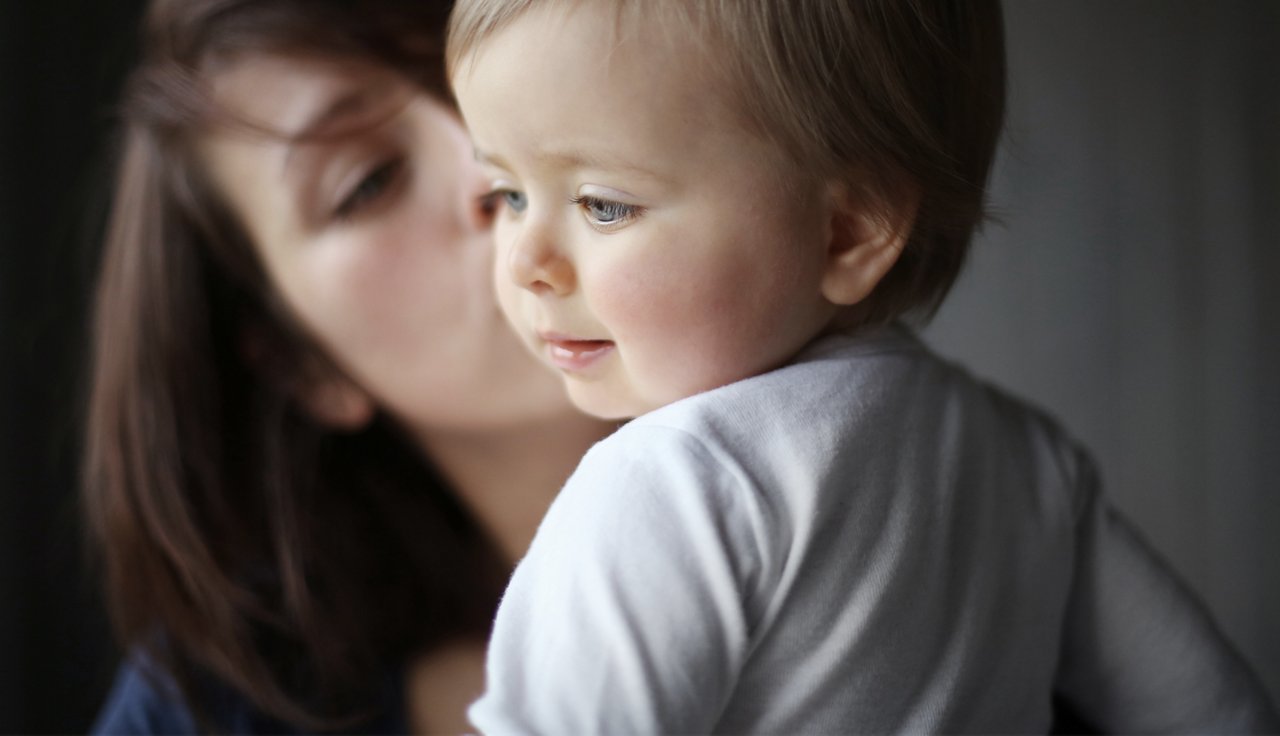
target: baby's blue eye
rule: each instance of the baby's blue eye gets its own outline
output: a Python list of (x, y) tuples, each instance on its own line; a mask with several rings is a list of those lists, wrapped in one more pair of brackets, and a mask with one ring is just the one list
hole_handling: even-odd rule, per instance
[(630, 214), (631, 208), (627, 205), (616, 202), (592, 199), (584, 202), (584, 206), (591, 217), (599, 224), (612, 224), (624, 219)]
[(621, 226), (629, 222), (640, 214), (641, 208), (637, 206), (585, 195), (573, 198), (572, 202), (583, 209), (588, 220), (593, 226), (600, 228), (609, 228)]
[(527, 195), (522, 192), (511, 190), (507, 190), (500, 193), (507, 206), (511, 208), (514, 212), (522, 212), (527, 208), (528, 204)]

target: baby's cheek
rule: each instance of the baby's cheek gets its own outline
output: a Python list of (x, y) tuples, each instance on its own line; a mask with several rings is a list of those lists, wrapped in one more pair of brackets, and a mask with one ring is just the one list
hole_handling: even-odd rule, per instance
[(638, 271), (602, 280), (595, 296), (593, 311), (622, 347), (631, 379), (644, 394), (659, 403), (665, 403), (737, 379), (733, 372), (740, 362), (732, 335), (740, 326), (734, 316), (741, 308), (741, 295), (714, 282), (685, 275), (694, 273), (697, 269), (688, 269), (682, 274), (667, 274), (663, 277)]
[[(699, 289), (697, 279), (691, 276), (696, 270), (677, 265), (674, 258), (661, 258), (630, 264), (621, 259), (594, 273), (583, 273), (584, 285), (589, 278), (593, 283), (587, 294), (591, 309), (600, 321), (618, 341), (635, 343), (632, 347), (650, 350), (662, 344), (669, 349), (681, 341), (681, 336), (698, 327), (700, 306), (707, 298), (706, 292)], [(656, 267), (652, 260), (657, 260), (668, 268)]]

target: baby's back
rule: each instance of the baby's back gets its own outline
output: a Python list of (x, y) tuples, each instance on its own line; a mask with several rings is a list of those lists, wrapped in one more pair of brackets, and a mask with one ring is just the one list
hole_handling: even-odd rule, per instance
[(1051, 694), (1073, 564), (1075, 510), (1092, 487), (1086, 458), (1049, 421), (934, 356), (906, 332), (890, 330), (869, 340), (829, 339), (812, 348), (793, 366), (689, 400), (640, 421), (687, 431), (703, 439), (727, 466), (738, 466), (763, 509), (757, 535), (767, 552), (751, 612), (751, 652), (715, 731), (786, 732), (862, 730), (877, 731), (1046, 731), (1051, 721)]
[(1099, 496), (1088, 456), (1049, 419), (935, 356), (905, 329), (888, 328), (870, 336), (825, 338), (784, 368), (674, 403), (635, 420), (590, 450), (548, 513), (502, 602), (490, 647), (488, 690), (470, 714), (484, 733), (578, 733), (1047, 732), (1055, 693), (1108, 731), (1261, 731), (1276, 724), (1262, 689), (1198, 604)]

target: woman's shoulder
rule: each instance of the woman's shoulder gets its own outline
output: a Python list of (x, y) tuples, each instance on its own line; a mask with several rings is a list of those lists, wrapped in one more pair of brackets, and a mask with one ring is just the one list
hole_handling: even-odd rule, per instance
[[(172, 677), (143, 654), (135, 652), (120, 664), (110, 693), (91, 731), (98, 735), (140, 734), (196, 734), (206, 730), (201, 728), (190, 705)], [(300, 733), (295, 728), (262, 714), (245, 696), (229, 686), (207, 675), (199, 679), (196, 686), (205, 712), (215, 730), (229, 733), (248, 734), (268, 733), (277, 734)]]
[[(195, 734), (201, 732), (193, 711), (172, 677), (140, 651), (134, 651), (118, 667), (112, 688), (90, 732), (95, 735), (136, 734)], [(215, 729), (222, 732), (242, 734), (297, 734), (305, 731), (265, 714), (240, 692), (213, 677), (205, 675), (196, 684), (203, 709)], [(403, 673), (396, 671), (387, 676), (387, 707), (379, 716), (360, 727), (362, 733), (403, 733), (407, 731), (402, 691)]]
[(112, 688), (89, 733), (98, 734), (195, 734), (197, 730), (194, 718), (173, 681), (141, 654), (134, 654), (122, 662), (117, 670)]

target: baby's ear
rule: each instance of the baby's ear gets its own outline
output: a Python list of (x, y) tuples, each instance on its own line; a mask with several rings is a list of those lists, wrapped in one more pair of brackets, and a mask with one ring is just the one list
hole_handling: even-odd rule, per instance
[(823, 296), (834, 305), (847, 306), (857, 304), (868, 296), (896, 263), (909, 236), (916, 209), (916, 203), (890, 214), (875, 206), (843, 184), (832, 184), (829, 191), (832, 203), (830, 237), (821, 288)]

